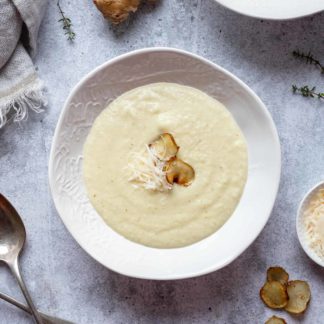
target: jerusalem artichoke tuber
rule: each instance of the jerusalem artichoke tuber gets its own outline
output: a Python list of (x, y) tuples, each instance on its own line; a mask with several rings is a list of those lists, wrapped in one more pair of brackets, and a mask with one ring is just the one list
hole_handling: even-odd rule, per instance
[(104, 17), (109, 19), (113, 24), (118, 24), (122, 22), (128, 18), (130, 12), (135, 12), (140, 4), (140, 0), (93, 0), (98, 9), (101, 11)]

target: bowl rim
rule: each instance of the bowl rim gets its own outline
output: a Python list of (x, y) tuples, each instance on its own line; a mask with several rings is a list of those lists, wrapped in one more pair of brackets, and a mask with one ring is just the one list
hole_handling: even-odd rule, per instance
[(322, 9), (316, 10), (312, 12), (307, 13), (298, 15), (287, 15), (287, 17), (278, 17), (270, 16), (260, 15), (253, 13), (249, 13), (245, 11), (238, 9), (235, 7), (231, 6), (231, 5), (228, 0), (213, 0), (218, 3), (225, 8), (230, 10), (236, 13), (244, 16), (253, 18), (258, 19), (260, 19), (272, 21), (285, 21), (308, 17), (312, 15), (320, 13), (324, 11), (324, 4)]
[[(215, 271), (223, 268), (235, 260), (253, 243), (263, 230), (271, 215), (278, 192), (281, 176), (281, 149), (279, 137), (275, 124), (270, 113), (263, 102), (251, 88), (236, 76), (222, 67), (203, 57), (184, 50), (170, 47), (149, 47), (136, 50), (119, 55), (101, 64), (86, 74), (76, 85), (72, 87), (69, 94), (64, 103), (58, 119), (52, 141), (49, 159), (49, 166), (48, 171), (50, 191), (57, 213), (70, 234), (83, 250), (99, 263), (105, 267), (117, 273), (130, 277), (139, 279), (156, 280), (175, 280), (198, 277)], [(62, 125), (64, 117), (68, 104), (86, 80), (90, 78), (100, 71), (108, 66), (132, 56), (142, 54), (153, 53), (156, 52), (165, 52), (176, 53), (196, 59), (228, 76), (236, 82), (255, 100), (259, 107), (263, 112), (269, 122), (269, 126), (274, 141), (273, 150), (277, 158), (276, 163), (277, 166), (274, 183), (274, 192), (273, 196), (269, 202), (268, 209), (264, 211), (265, 216), (259, 229), (255, 231), (254, 235), (251, 235), (247, 245), (239, 247), (236, 252), (222, 262), (216, 265), (205, 268), (199, 271), (191, 272), (190, 271), (183, 274), (170, 274), (161, 276), (151, 275), (153, 276), (133, 274), (129, 271), (121, 271), (108, 266), (99, 260), (96, 256), (92, 254), (86, 249), (69, 229), (64, 219), (60, 214), (58, 204), (55, 198), (53, 178), (54, 168), (54, 149), (56, 148), (60, 129)]]
[(321, 186), (324, 188), (324, 180), (322, 180), (310, 188), (303, 197), (300, 203), (299, 204), (297, 211), (296, 220), (296, 225), (295, 223), (297, 235), (300, 244), (302, 248), (308, 257), (317, 264), (322, 267), (324, 267), (324, 261), (322, 262), (319, 261), (319, 257), (316, 257), (315, 251), (314, 253), (310, 248), (309, 249), (306, 242), (302, 237), (303, 233), (300, 225), (300, 221), (302, 216), (302, 209), (303, 209), (306, 202)]

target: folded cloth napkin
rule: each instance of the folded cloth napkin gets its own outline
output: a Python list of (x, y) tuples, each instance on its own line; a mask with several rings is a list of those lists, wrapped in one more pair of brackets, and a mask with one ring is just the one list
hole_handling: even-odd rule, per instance
[(28, 115), (28, 110), (31, 109), (37, 112), (42, 112), (42, 106), (46, 106), (46, 100), (44, 96), (44, 87), (43, 83), (38, 77), (32, 62), (31, 58), (36, 52), (36, 42), (39, 26), (43, 16), (47, 2), (47, 0), (0, 0), (0, 129), (4, 126), (9, 119), (16, 121), (24, 120)]

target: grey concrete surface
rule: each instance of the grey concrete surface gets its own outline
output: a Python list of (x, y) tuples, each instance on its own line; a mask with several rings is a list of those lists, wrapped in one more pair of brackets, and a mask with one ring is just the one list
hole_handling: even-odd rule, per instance
[[(60, 24), (56, 1), (51, 0), (40, 31), (39, 50), (35, 63), (48, 88), (49, 105), (46, 112), (41, 115), (30, 114), (29, 121), (19, 124), (12, 124), (0, 131), (0, 189), (15, 205), (21, 214), (27, 228), (28, 240), (22, 258), (23, 274), (36, 304), (42, 311), (81, 323), (178, 323), (224, 323), (228, 324), (263, 323), (271, 314), (281, 315), (290, 323), (324, 324), (324, 270), (310, 261), (299, 246), (295, 230), (295, 214), (303, 194), (314, 184), (324, 178), (324, 101), (312, 100), (291, 94), (291, 83), (317, 85), (324, 90), (324, 78), (317, 69), (294, 60), (290, 54), (294, 49), (309, 50), (324, 61), (324, 13), (290, 22), (274, 22), (248, 18), (229, 11), (211, 0), (162, 0), (158, 8), (143, 7), (129, 23), (113, 29), (95, 9), (91, 1), (81, 0), (62, 1), (62, 7), (73, 22), (76, 38), (72, 45), (66, 40)], [(54, 207), (49, 191), (47, 171), (49, 152), (54, 131), (62, 105), (70, 90), (82, 76), (98, 65), (122, 53), (149, 46), (169, 46), (181, 48), (201, 55), (231, 71), (252, 87), (266, 104), (277, 125), (282, 146), (282, 178), (279, 192), (271, 218), (263, 231), (253, 245), (234, 262), (220, 271), (198, 278), (173, 282), (160, 282), (131, 279), (105, 269), (84, 252), (72, 238), (62, 223)], [(266, 268), (272, 265), (283, 265), (294, 278), (306, 279), (310, 283), (313, 297), (307, 313), (299, 318), (265, 308), (259, 298), (259, 289), (264, 281)], [(29, 316), (0, 300), (0, 324), (32, 323)], [(0, 290), (23, 300), (16, 284), (6, 268), (0, 266)]]

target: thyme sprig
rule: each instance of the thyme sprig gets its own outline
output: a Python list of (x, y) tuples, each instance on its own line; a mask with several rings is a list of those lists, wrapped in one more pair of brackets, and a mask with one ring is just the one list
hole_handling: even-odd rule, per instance
[(316, 87), (314, 87), (310, 88), (310, 87), (306, 85), (301, 87), (297, 87), (296, 85), (292, 85), (292, 87), (293, 93), (297, 94), (301, 94), (304, 97), (309, 97), (313, 98), (324, 99), (324, 92), (316, 92)]
[(60, 5), (60, 1), (58, 0), (57, 3), (57, 5), (59, 9), (60, 15), (63, 17), (57, 21), (60, 22), (62, 22), (63, 28), (64, 32), (65, 30), (65, 35), (67, 35), (67, 39), (70, 41), (72, 41), (74, 40), (76, 35), (74, 31), (72, 29), (72, 23), (70, 18), (66, 17)]
[[(307, 85), (305, 85), (301, 87), (295, 86), (297, 85), (292, 85), (292, 90), (294, 94), (299, 94), (305, 97), (324, 99), (324, 92), (320, 92), (316, 91), (316, 87), (310, 87)], [(311, 52), (309, 52), (306, 54), (298, 50), (294, 50), (292, 54), (296, 58), (304, 61), (309, 64), (314, 65), (319, 68), (322, 74), (324, 74), (324, 66), (318, 59), (314, 58)]]
[(300, 50), (296, 50), (294, 51), (293, 52), (293, 56), (298, 59), (304, 60), (306, 63), (317, 66), (321, 71), (324, 75), (324, 66), (320, 61), (313, 57), (312, 53), (310, 52), (309, 52), (306, 54), (302, 52), (298, 51)]

